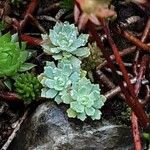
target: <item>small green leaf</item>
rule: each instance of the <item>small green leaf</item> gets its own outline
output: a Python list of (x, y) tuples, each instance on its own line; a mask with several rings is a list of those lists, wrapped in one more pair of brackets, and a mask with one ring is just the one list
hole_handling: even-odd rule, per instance
[(81, 120), (82, 121), (84, 121), (86, 118), (86, 114), (84, 113), (79, 113), (78, 115), (77, 113), (77, 118)]
[(61, 96), (62, 99), (65, 104), (70, 104), (71, 101), (73, 101), (70, 95), (66, 92), (65, 94)]
[(143, 133), (143, 137), (147, 140), (150, 141), (150, 134), (148, 133)]
[(93, 116), (91, 118), (94, 120), (99, 120), (101, 118), (101, 114), (102, 114), (100, 110), (95, 110), (95, 112)]
[(56, 96), (58, 92), (57, 91), (53, 89), (43, 88), (41, 91), (41, 97), (52, 98), (54, 98)]
[(54, 101), (58, 104), (62, 103), (62, 100), (60, 96), (58, 95), (57, 95), (54, 100), (56, 100)]
[(85, 111), (88, 116), (93, 116), (95, 112), (95, 109), (93, 107), (87, 108), (86, 106)]
[(83, 113), (84, 111), (84, 106), (79, 104), (79, 103), (75, 101), (76, 102), (71, 102), (70, 107), (71, 108), (77, 112), (79, 113)]
[(77, 114), (73, 109), (70, 108), (68, 109), (67, 110), (68, 117), (73, 118), (74, 118), (78, 115)]
[(6, 79), (4, 82), (5, 85), (11, 92), (12, 88), (12, 81), (10, 79)]
[(24, 72), (30, 70), (36, 66), (35, 64), (29, 63), (25, 63), (20, 67), (19, 72)]
[(76, 56), (81, 57), (88, 57), (90, 54), (90, 50), (86, 47), (82, 47), (84, 48), (78, 48), (74, 53)]

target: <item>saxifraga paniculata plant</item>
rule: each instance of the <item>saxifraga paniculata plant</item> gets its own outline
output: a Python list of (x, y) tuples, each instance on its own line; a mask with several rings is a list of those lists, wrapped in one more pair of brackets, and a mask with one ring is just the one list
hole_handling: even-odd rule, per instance
[[(79, 72), (75, 69), (73, 68), (71, 64), (69, 64), (62, 62), (58, 64), (58, 66), (57, 68), (53, 62), (47, 62), (45, 67), (44, 68), (44, 72), (38, 77), (40, 81), (44, 88), (42, 90), (41, 96), (43, 97), (50, 98), (54, 98), (54, 99), (59, 105), (62, 101), (63, 102), (62, 98), (66, 90), (68, 90), (73, 82), (77, 82), (79, 80), (80, 76)], [(65, 104), (65, 99), (64, 102)]]
[(87, 116), (91, 117), (94, 120), (99, 120), (101, 117), (101, 112), (99, 109), (103, 106), (106, 99), (103, 95), (100, 95), (100, 90), (98, 85), (96, 84), (92, 84), (89, 79), (88, 79), (84, 77), (77, 82), (74, 82), (69, 93), (67, 93), (65, 97), (63, 97), (65, 101), (67, 98), (69, 105), (70, 103), (70, 107), (67, 111), (69, 117), (73, 117), (73, 118), (77, 117), (79, 119), (83, 121), (85, 120)]
[(86, 78), (86, 71), (81, 69), (81, 59), (87, 57), (91, 54), (89, 48), (84, 46), (87, 44), (88, 36), (87, 34), (83, 34), (79, 35), (77, 28), (72, 23), (71, 25), (67, 22), (63, 23), (58, 23), (57, 22), (52, 31), (51, 29), (49, 35), (42, 35), (43, 41), (42, 47), (46, 53), (52, 55), (55, 60), (58, 60), (58, 64), (56, 65), (52, 62), (47, 62), (44, 68), (44, 72), (38, 77), (39, 80), (43, 86), (41, 96), (47, 98), (51, 98), (59, 104), (62, 103), (67, 104), (71, 107), (67, 111), (68, 117), (77, 118), (83, 121), (89, 116), (94, 120), (99, 120), (101, 117), (101, 112), (100, 110), (104, 103), (106, 99), (103, 95), (100, 94), (100, 87), (96, 84), (92, 84), (90, 80)]
[(41, 84), (35, 75), (30, 73), (21, 73), (23, 74), (19, 74), (16, 78), (14, 86), (15, 86), (15, 90), (19, 95), (21, 97), (25, 104), (27, 104), (31, 103), (31, 102), (36, 100), (40, 95), (42, 86)]
[(42, 35), (43, 40), (43, 44), (41, 45), (46, 53), (52, 55), (52, 57), (56, 60), (68, 59), (73, 65), (76, 64), (77, 60), (80, 64), (80, 59), (87, 57), (90, 55), (90, 51), (88, 47), (85, 47), (86, 43), (87, 45), (88, 38), (88, 34), (79, 34), (77, 27), (76, 28), (74, 24), (69, 24), (68, 22), (62, 23), (57, 22), (52, 31), (50, 28), (49, 35), (45, 34)]

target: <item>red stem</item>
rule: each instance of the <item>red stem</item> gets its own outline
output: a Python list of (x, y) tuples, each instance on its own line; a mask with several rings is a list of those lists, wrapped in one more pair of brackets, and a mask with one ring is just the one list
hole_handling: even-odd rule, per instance
[(144, 51), (143, 50), (146, 52), (149, 52), (150, 54), (150, 46), (147, 45), (142, 42), (140, 41), (142, 40), (140, 40), (135, 37), (130, 33), (126, 31), (116, 30), (113, 32), (117, 32), (117, 33), (125, 38), (130, 41), (135, 45), (140, 48), (140, 50)]
[(129, 92), (132, 96), (134, 98), (136, 97), (135, 94), (133, 87), (131, 83), (126, 69), (122, 61), (122, 59), (119, 53), (119, 51), (111, 36), (109, 28), (107, 23), (105, 23), (107, 22), (103, 20), (102, 22), (104, 31), (105, 31), (105, 35), (106, 34), (110, 45), (114, 53), (115, 58), (119, 66), (121, 71), (123, 74), (123, 76), (127, 84), (129, 91)]
[[(140, 67), (139, 72), (138, 70), (138, 66), (140, 59), (143, 54), (144, 53), (138, 50), (136, 53), (136, 55), (133, 66), (133, 70), (137, 77), (137, 80), (135, 86), (135, 92), (138, 97), (139, 92), (141, 88), (141, 84), (143, 77), (146, 72), (146, 68), (147, 69), (149, 68), (147, 67), (149, 63), (149, 55), (144, 55), (142, 58), (141, 66)], [(133, 111), (131, 116), (132, 128), (133, 136), (134, 140), (135, 150), (142, 150), (140, 135), (140, 133), (138, 123), (138, 119), (134, 113)], [(146, 41), (149, 33), (150, 25), (150, 17), (148, 20), (142, 36), (141, 41), (144, 42)]]
[(88, 28), (95, 40), (97, 44), (97, 45), (101, 50), (105, 58), (108, 62), (109, 67), (111, 68), (113, 73), (114, 73), (114, 76), (118, 82), (119, 85), (121, 89), (123, 94), (125, 95), (127, 104), (129, 105), (138, 117), (141, 123), (144, 127), (147, 127), (149, 124), (149, 120), (146, 115), (146, 114), (143, 109), (138, 100), (135, 101), (131, 96), (127, 90), (124, 86), (121, 80), (119, 80), (119, 78), (116, 72), (115, 66), (114, 65), (107, 52), (106, 52), (104, 47), (94, 27), (92, 23), (89, 22), (88, 24)]
[(135, 112), (132, 112), (131, 119), (132, 125), (132, 129), (134, 140), (135, 150), (142, 150), (141, 142), (140, 138), (140, 134), (138, 124), (138, 120), (135, 114), (133, 113)]
[[(135, 114), (133, 113), (135, 112), (132, 112), (131, 119), (132, 125), (132, 129), (134, 140), (135, 150), (142, 150), (140, 135), (138, 123), (138, 120)], [(137, 80), (135, 86), (135, 91), (137, 97), (140, 90), (142, 81), (142, 80), (146, 70), (146, 68), (149, 63), (149, 57), (148, 55), (144, 55), (142, 59), (141, 65), (139, 70), (139, 74), (137, 76)]]
[(26, 42), (30, 45), (36, 46), (40, 46), (42, 42), (42, 40), (37, 38), (36, 38), (23, 34), (23, 36), (22, 34), (20, 38), (22, 38), (20, 39)]
[(18, 96), (16, 93), (9, 92), (6, 92), (0, 91), (0, 98), (5, 101), (7, 102), (18, 101), (20, 100), (19, 94)]
[(34, 12), (38, 5), (38, 0), (32, 0), (28, 6), (24, 14), (23, 15), (24, 18), (25, 16), (31, 14), (32, 16)]

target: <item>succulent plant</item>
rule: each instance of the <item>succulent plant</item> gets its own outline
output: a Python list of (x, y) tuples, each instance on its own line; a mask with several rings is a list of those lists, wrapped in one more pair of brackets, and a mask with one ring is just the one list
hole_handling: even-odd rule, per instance
[(57, 68), (53, 62), (47, 62), (46, 66), (44, 68), (44, 73), (42, 73), (39, 77), (39, 79), (44, 88), (43, 87), (41, 95), (42, 97), (51, 98), (55, 98), (55, 100), (57, 103), (61, 103), (63, 101), (60, 98), (59, 93), (60, 93), (64, 91), (71, 86), (72, 82), (77, 82), (75, 81), (79, 80), (79, 72), (73, 68), (71, 64), (63, 63), (65, 62), (60, 62)]
[[(0, 21), (0, 34), (5, 29), (6, 25), (5, 25), (5, 22), (2, 20), (2, 21)], [(0, 35), (1, 35), (1, 34)]]
[[(72, 23), (71, 26), (68, 22), (62, 23), (57, 22), (52, 31), (51, 29), (49, 35), (42, 35), (43, 40), (42, 47), (46, 53), (52, 55), (53, 58), (58, 61), (57, 67), (53, 62), (47, 62), (44, 68), (44, 72), (38, 77), (39, 80), (43, 86), (41, 93), (41, 96), (47, 98), (51, 98), (59, 104), (62, 103), (67, 104), (71, 107), (67, 111), (69, 117), (75, 118), (76, 117), (84, 122), (87, 116), (90, 116), (93, 120), (97, 119), (97, 120), (101, 118), (101, 112), (99, 109), (103, 106), (106, 99), (103, 95), (100, 95), (100, 91), (99, 86), (91, 83), (86, 77), (86, 71), (81, 69), (81, 59), (90, 56), (90, 49), (87, 47), (85, 47), (88, 39), (88, 35), (84, 34), (79, 35), (77, 28)], [(90, 59), (94, 64), (93, 58), (97, 56), (96, 51), (94, 51)]]
[(89, 56), (90, 52), (88, 47), (84, 47), (86, 44), (88, 39), (88, 35), (86, 34), (80, 34), (79, 36), (79, 33), (77, 29), (74, 24), (69, 24), (68, 22), (62, 23), (57, 22), (52, 31), (51, 29), (49, 35), (42, 35), (43, 41), (43, 42), (42, 46), (45, 52), (49, 54), (52, 54), (54, 59), (59, 60), (65, 58), (69, 58), (73, 56), (77, 56), (79, 58), (83, 58)]
[(23, 1), (21, 0), (11, 0), (11, 3), (14, 5), (19, 6), (19, 4)]
[(14, 83), (15, 89), (15, 90), (20, 96), (24, 101), (24, 102), (28, 104), (29, 103), (31, 102), (40, 96), (42, 86), (37, 78), (34, 74), (28, 73), (21, 73), (23, 74), (19, 74), (16, 78), (15, 85)]
[(67, 101), (68, 104), (70, 104), (70, 108), (67, 110), (68, 116), (73, 118), (77, 117), (79, 119), (83, 121), (85, 120), (87, 116), (89, 116), (94, 120), (99, 120), (101, 117), (101, 112), (99, 109), (103, 106), (106, 99), (103, 95), (100, 95), (100, 90), (98, 85), (91, 84), (90, 80), (86, 79), (88, 78), (82, 77), (78, 82), (74, 82), (71, 88), (71, 89), (67, 95), (61, 98), (65, 101)]
[(150, 141), (150, 133), (145, 133), (147, 132), (143, 133), (144, 140), (145, 139), (149, 141)]
[(11, 37), (10, 33), (8, 33), (2, 36), (0, 36), (0, 55), (1, 53), (0, 58), (0, 77), (8, 76), (12, 76), (15, 75), (20, 68), (26, 60), (28, 56), (28, 52), (26, 51), (25, 50), (25, 45), (26, 44), (22, 43), (22, 48), (19, 47), (19, 43), (17, 42), (10, 41), (12, 40)]
[(99, 65), (102, 63), (104, 63), (102, 62), (106, 59), (103, 58), (101, 50), (97, 47), (96, 43), (91, 43), (93, 44), (89, 44), (90, 51), (90, 55), (86, 58), (83, 59), (82, 64), (82, 68), (87, 71), (90, 71), (94, 69)]
[(62, 0), (60, 3), (60, 7), (63, 7), (61, 8), (68, 10), (66, 11), (73, 10), (74, 4), (74, 0)]

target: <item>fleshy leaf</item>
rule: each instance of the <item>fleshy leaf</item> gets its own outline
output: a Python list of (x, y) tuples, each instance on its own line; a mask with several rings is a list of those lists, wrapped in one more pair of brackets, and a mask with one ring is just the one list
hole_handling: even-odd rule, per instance
[(95, 110), (95, 112), (93, 116), (91, 118), (94, 120), (99, 120), (101, 118), (101, 114), (102, 114), (99, 110)]
[(82, 47), (84, 48), (79, 48), (72, 54), (74, 54), (79, 57), (88, 57), (90, 54), (90, 50), (86, 47)]
[(20, 72), (24, 72), (30, 70), (36, 66), (35, 64), (29, 63), (24, 63), (20, 68), (18, 71)]
[(86, 118), (86, 114), (84, 113), (79, 113), (81, 114), (77, 114), (77, 118), (81, 120), (82, 121), (84, 121)]
[(67, 110), (68, 117), (73, 118), (74, 118), (78, 115), (77, 114), (73, 109), (70, 108), (68, 109)]
[(76, 102), (71, 102), (70, 104), (70, 108), (71, 108), (77, 112), (79, 113), (83, 113), (84, 111), (84, 106), (78, 104), (80, 103)]
[(95, 109), (93, 107), (87, 108), (86, 106), (85, 111), (88, 116), (93, 116), (95, 112)]
[(65, 93), (65, 94), (61, 96), (61, 98), (65, 104), (69, 104), (73, 101), (71, 97), (68, 93)]
[(54, 100), (55, 100), (57, 104), (58, 104), (62, 103), (62, 99), (61, 98), (59, 95), (57, 95)]
[(53, 89), (49, 89), (43, 88), (42, 91), (41, 97), (52, 98), (54, 98), (56, 96), (58, 92), (57, 91)]

